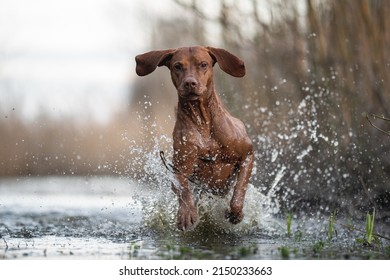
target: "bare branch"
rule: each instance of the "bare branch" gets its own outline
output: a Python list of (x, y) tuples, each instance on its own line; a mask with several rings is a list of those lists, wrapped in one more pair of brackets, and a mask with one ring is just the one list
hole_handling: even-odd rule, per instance
[(199, 8), (196, 0), (194, 0), (190, 3), (186, 2), (188, 1), (178, 0), (174, 0), (174, 2), (185, 9), (186, 9), (192, 12), (197, 16), (202, 19), (209, 21), (219, 21), (219, 18), (212, 18), (208, 16), (202, 11)]
[(380, 116), (373, 114), (368, 115), (368, 113), (366, 117), (371, 126), (372, 126), (381, 132), (389, 136), (390, 136), (390, 131), (386, 131), (380, 128), (374, 124), (370, 118), (371, 116), (374, 120), (376, 119), (380, 119), (385, 121), (389, 121), (390, 123), (390, 118), (385, 118), (387, 117)]

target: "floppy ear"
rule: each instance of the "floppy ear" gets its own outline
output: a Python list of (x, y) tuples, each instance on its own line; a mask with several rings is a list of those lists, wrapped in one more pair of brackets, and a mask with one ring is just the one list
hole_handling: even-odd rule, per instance
[(245, 67), (244, 63), (241, 59), (227, 51), (223, 49), (210, 47), (207, 47), (211, 56), (213, 57), (214, 61), (218, 63), (221, 69), (225, 72), (235, 77), (243, 77), (245, 74)]
[(140, 76), (144, 76), (149, 74), (153, 72), (157, 67), (157, 66), (161, 66), (165, 65), (166, 67), (175, 50), (176, 49), (168, 49), (166, 50), (162, 50), (152, 51), (142, 54), (138, 55), (135, 57), (136, 63), (136, 73)]

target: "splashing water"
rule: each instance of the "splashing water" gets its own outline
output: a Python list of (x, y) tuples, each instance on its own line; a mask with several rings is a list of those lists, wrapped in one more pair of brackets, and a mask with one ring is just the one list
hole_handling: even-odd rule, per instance
[[(274, 128), (275, 114), (262, 107), (258, 113), (264, 115), (264, 133), (255, 135), (252, 139), (256, 150), (255, 155), (255, 164), (245, 200), (244, 209), (244, 220), (236, 226), (231, 224), (224, 218), (232, 193), (223, 198), (207, 195), (197, 196), (200, 220), (198, 228), (213, 229), (217, 232), (244, 234), (263, 233), (271, 235), (285, 232), (284, 222), (279, 219), (295, 207), (297, 201), (303, 201), (298, 207), (309, 205), (303, 213), (305, 219), (309, 220), (334, 210), (329, 202), (335, 205), (344, 205), (341, 196), (337, 194), (338, 178), (348, 178), (348, 174), (343, 171), (342, 167), (335, 165), (328, 166), (323, 158), (317, 157), (323, 153), (327, 159), (336, 157), (339, 148), (337, 132), (332, 131), (324, 135), (327, 130), (319, 120), (317, 101), (327, 92), (321, 92), (316, 96), (308, 95), (302, 99), (295, 109), (289, 110), (287, 119), (277, 120), (281, 124)], [(142, 202), (145, 229), (163, 233), (177, 232), (176, 227), (176, 214), (178, 206), (177, 198), (171, 189), (172, 183), (177, 184), (175, 176), (165, 168), (159, 157), (159, 153), (162, 149), (167, 155), (168, 162), (172, 155), (172, 139), (165, 135), (160, 135), (157, 131), (158, 125), (154, 122), (145, 126), (144, 131), (148, 138), (152, 140), (152, 144), (140, 144), (135, 141), (130, 141), (130, 154), (132, 158), (128, 174), (138, 174), (136, 179), (138, 183), (150, 191), (150, 195), (146, 196), (142, 193), (137, 194), (134, 198)], [(314, 204), (318, 198), (320, 204)], [(146, 118), (149, 122), (151, 117)]]
[[(130, 152), (133, 158), (131, 167), (129, 167), (129, 172), (133, 172), (138, 168), (142, 171), (137, 179), (137, 183), (142, 186), (149, 192), (145, 197), (145, 192), (138, 193), (132, 198), (141, 202), (143, 211), (143, 226), (146, 232), (151, 231), (156, 232), (161, 234), (177, 232), (176, 227), (176, 215), (178, 207), (178, 201), (176, 196), (171, 189), (172, 184), (177, 185), (178, 183), (174, 174), (167, 170), (164, 165), (159, 156), (159, 152), (167, 147), (172, 146), (172, 142), (171, 138), (164, 135), (153, 137), (153, 145), (150, 150), (136, 145), (135, 141), (131, 141)], [(199, 216), (200, 220), (197, 228), (201, 231), (211, 229), (215, 232), (222, 233), (253, 234), (259, 232), (274, 232), (281, 227), (272, 217), (280, 211), (280, 206), (276, 197), (277, 195), (278, 185), (284, 174), (286, 167), (283, 166), (277, 174), (270, 190), (265, 194), (255, 184), (249, 184), (245, 200), (244, 209), (244, 218), (242, 222), (237, 225), (230, 224), (225, 218), (225, 213), (229, 206), (229, 203), (232, 196), (232, 188), (229, 194), (225, 197), (219, 197), (200, 191), (198, 186), (191, 183), (191, 187), (195, 195), (199, 211)], [(172, 153), (168, 151), (167, 159), (171, 159)], [(256, 174), (256, 166), (252, 172)]]
[[(286, 201), (290, 200), (289, 196), (295, 192), (282, 182), (289, 166), (283, 163), (286, 152), (286, 147), (283, 141), (288, 142), (298, 137), (301, 132), (313, 141), (318, 141), (317, 129), (318, 125), (315, 118), (298, 122), (291, 132), (277, 135), (281, 142), (276, 143), (267, 135), (260, 135), (254, 140), (255, 144), (267, 148), (266, 152), (257, 156), (257, 158), (268, 157), (272, 163), (273, 169), (267, 174), (258, 173), (256, 161), (252, 174), (253, 182), (249, 184), (244, 206), (244, 219), (239, 225), (232, 225), (223, 217), (228, 207), (232, 192), (223, 198), (207, 195), (197, 196), (200, 220), (198, 227), (202, 227), (202, 224), (211, 226), (218, 231), (238, 233), (254, 233), (259, 232), (274, 233), (281, 229), (281, 225), (273, 218), (285, 210)], [(152, 191), (150, 195), (146, 197), (142, 194), (138, 194), (133, 198), (140, 200), (143, 206), (144, 227), (160, 232), (176, 230), (176, 214), (178, 206), (177, 198), (171, 189), (172, 183), (177, 184), (175, 175), (166, 170), (158, 155), (160, 151), (168, 150), (167, 158), (171, 158), (172, 139), (165, 135), (158, 135), (156, 122), (150, 122), (151, 116), (139, 117), (140, 120), (146, 121), (143, 131), (152, 141), (152, 145), (144, 144), (139, 145), (135, 140), (130, 142), (130, 154), (133, 158), (130, 164), (128, 174), (138, 174), (137, 183)], [(315, 106), (313, 104), (309, 109), (310, 100), (306, 97), (297, 107), (298, 115), (302, 115), (309, 110), (316, 116)], [(311, 143), (296, 156), (299, 162), (313, 150)], [(259, 176), (271, 178), (271, 180), (260, 180)], [(286, 203), (292, 208), (293, 201)], [(261, 113), (267, 113), (266, 109), (262, 109)], [(279, 204), (284, 200), (284, 205)]]

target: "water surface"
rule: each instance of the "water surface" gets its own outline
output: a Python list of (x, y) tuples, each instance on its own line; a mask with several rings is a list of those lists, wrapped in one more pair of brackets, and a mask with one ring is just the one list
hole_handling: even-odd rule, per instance
[[(201, 223), (193, 232), (182, 233), (175, 228), (176, 200), (169, 188), (156, 190), (149, 186), (137, 184), (126, 178), (112, 177), (28, 177), (0, 179), (0, 259), (180, 259), (312, 259), (323, 258), (327, 259), (370, 258), (389, 259), (390, 255), (388, 240), (382, 238), (376, 246), (368, 246), (355, 241), (364, 233), (354, 230), (349, 230), (340, 224), (348, 224), (347, 220), (339, 220), (332, 240), (328, 241), (328, 217), (320, 215), (310, 215), (292, 218), (291, 236), (287, 236), (286, 221), (281, 210), (264, 195), (251, 185), (247, 195), (244, 221), (236, 226), (231, 225), (222, 218), (228, 200), (209, 197), (200, 198)], [(387, 225), (377, 225), (382, 232), (388, 229)], [(364, 227), (364, 223), (354, 222), (354, 225)]]

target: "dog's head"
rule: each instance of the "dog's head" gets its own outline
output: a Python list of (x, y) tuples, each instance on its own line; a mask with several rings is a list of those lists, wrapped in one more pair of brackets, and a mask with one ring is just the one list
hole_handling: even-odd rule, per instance
[(207, 95), (212, 87), (213, 79), (213, 67), (217, 62), (223, 71), (235, 77), (243, 77), (245, 74), (245, 66), (243, 61), (229, 52), (223, 49), (208, 47), (197, 46), (195, 47), (190, 47), (153, 51), (136, 56), (136, 73), (140, 76), (144, 76), (149, 74), (155, 70), (158, 66), (167, 66), (170, 70), (173, 83), (178, 91), (179, 97), (189, 100), (196, 100), (203, 96)]

